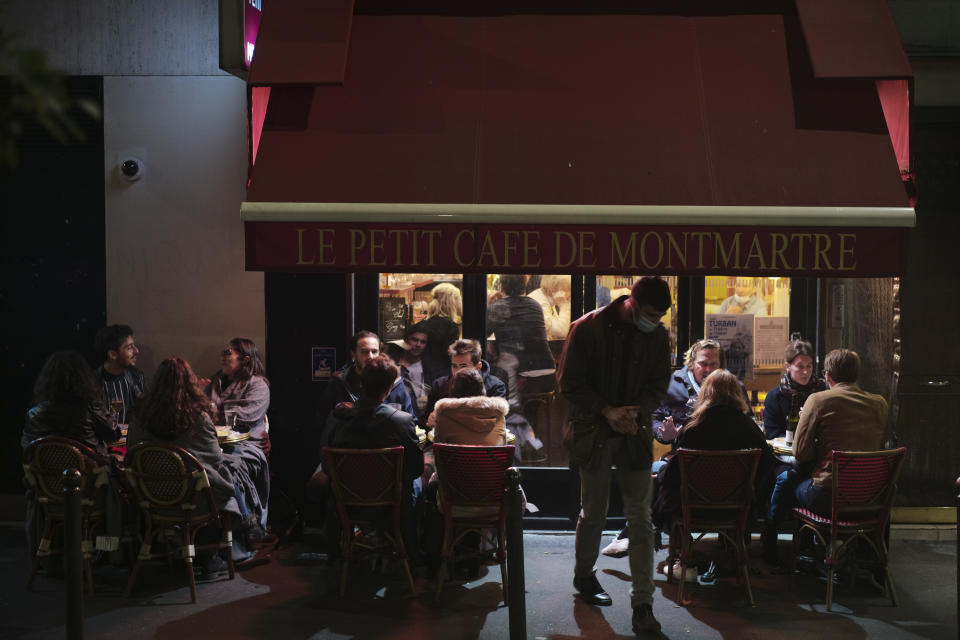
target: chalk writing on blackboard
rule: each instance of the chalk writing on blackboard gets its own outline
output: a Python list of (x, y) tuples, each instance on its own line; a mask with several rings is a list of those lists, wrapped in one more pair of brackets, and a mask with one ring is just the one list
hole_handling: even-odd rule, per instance
[(409, 309), (404, 298), (380, 298), (379, 302), (380, 306), (380, 334), (381, 340), (385, 342), (393, 340), (402, 339), (407, 327)]

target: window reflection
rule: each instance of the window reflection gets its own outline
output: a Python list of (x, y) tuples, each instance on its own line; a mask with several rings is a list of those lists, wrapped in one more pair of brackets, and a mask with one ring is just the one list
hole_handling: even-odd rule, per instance
[[(757, 370), (780, 368), (782, 364), (782, 353), (788, 339), (790, 292), (790, 278), (777, 277), (707, 276), (705, 280), (705, 337), (720, 339), (728, 351), (728, 361), (732, 351), (734, 356), (742, 356), (747, 359), (737, 372), (742, 379), (752, 380)], [(716, 314), (753, 315), (753, 322), (739, 323), (735, 331), (726, 330), (710, 319)]]

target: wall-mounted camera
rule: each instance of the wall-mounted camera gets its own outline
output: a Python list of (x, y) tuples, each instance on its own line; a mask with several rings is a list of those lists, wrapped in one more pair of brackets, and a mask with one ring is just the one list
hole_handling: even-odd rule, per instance
[(120, 175), (125, 179), (132, 182), (140, 179), (145, 174), (145, 165), (142, 160), (134, 157), (129, 157), (121, 162), (119, 166)]

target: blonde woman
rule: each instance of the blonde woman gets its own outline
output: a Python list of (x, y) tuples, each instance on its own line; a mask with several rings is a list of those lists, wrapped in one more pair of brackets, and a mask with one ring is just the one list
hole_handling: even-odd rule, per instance
[[(762, 432), (750, 416), (748, 404), (744, 398), (739, 381), (731, 372), (725, 369), (717, 369), (706, 377), (701, 387), (690, 419), (678, 438), (679, 447), (688, 449), (723, 450), (760, 448), (762, 452), (755, 482), (755, 494), (761, 502), (770, 496), (773, 478), (772, 474), (776, 459)], [(679, 513), (679, 499), (680, 473), (677, 458), (673, 456), (661, 476), (662, 481), (659, 495), (654, 504), (654, 522), (659, 526), (664, 526)]]
[(450, 283), (440, 283), (431, 290), (431, 299), (428, 306), (427, 317), (421, 324), (428, 337), (428, 342), (425, 354), (428, 358), (440, 364), (444, 367), (449, 367), (450, 362), (447, 350), (450, 345), (460, 338), (460, 327), (462, 312), (462, 298), (459, 288)]
[(541, 280), (540, 288), (530, 292), (529, 297), (539, 303), (543, 311), (548, 340), (565, 340), (570, 326), (570, 307), (569, 292), (571, 285), (571, 277), (567, 275), (544, 275)]

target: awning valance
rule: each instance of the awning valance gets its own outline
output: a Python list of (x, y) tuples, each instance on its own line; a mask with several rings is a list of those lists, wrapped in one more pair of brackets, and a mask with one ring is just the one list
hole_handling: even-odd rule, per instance
[[(764, 232), (843, 233), (842, 225), (858, 226), (858, 252), (871, 247), (887, 256), (876, 268), (888, 274), (902, 268), (905, 227), (913, 225), (873, 79), (816, 80), (795, 16), (779, 14), (657, 15), (354, 15), (343, 86), (273, 88), (243, 216), (247, 226), (247, 266), (251, 269), (428, 270), (422, 265), (402, 265), (312, 259), (298, 255), (297, 237), (330, 239), (321, 228), (341, 228), (340, 248), (372, 229), (412, 224), (453, 233), (446, 246), (467, 254), (462, 223), (483, 243), (482, 225), (516, 225), (517, 232), (544, 225), (605, 226), (627, 233), (674, 229), (688, 232), (764, 228)], [(757, 240), (765, 252), (781, 246), (779, 234)], [(484, 270), (492, 264), (463, 259), (459, 270)], [(814, 262), (787, 262), (806, 274)], [(769, 271), (755, 261), (738, 269)], [(564, 258), (538, 270), (547, 271), (566, 264)], [(832, 236), (834, 250), (846, 240)], [(858, 257), (853, 275), (866, 263)]]

